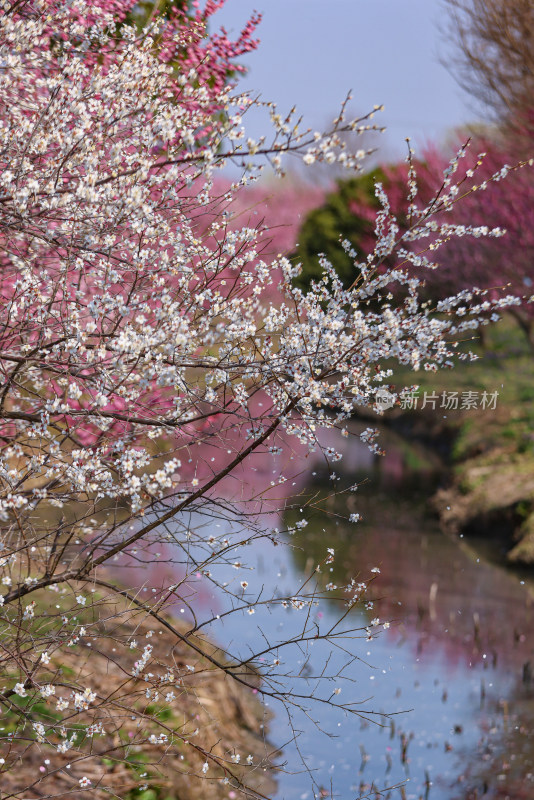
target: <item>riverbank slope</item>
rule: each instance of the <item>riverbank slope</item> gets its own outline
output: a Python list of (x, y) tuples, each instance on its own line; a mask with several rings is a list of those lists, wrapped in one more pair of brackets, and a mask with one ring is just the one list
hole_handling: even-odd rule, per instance
[(479, 360), (462, 362), (452, 370), (434, 373), (406, 371), (395, 376), (397, 387), (418, 383), (419, 388), (405, 408), (395, 408), (385, 412), (384, 421), (408, 438), (423, 441), (442, 455), (450, 470), (448, 484), (436, 493), (433, 503), (443, 525), (449, 532), (501, 539), (504, 543), (504, 559), (510, 564), (534, 566), (534, 354), (513, 320), (505, 318), (489, 329), (484, 348), (472, 341), (463, 349), (473, 348)]

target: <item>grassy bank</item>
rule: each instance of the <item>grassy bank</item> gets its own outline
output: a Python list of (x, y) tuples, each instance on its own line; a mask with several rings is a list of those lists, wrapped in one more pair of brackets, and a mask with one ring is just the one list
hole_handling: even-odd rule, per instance
[[(442, 522), (449, 530), (487, 536), (508, 536), (508, 551), (506, 557), (509, 562), (534, 565), (534, 354), (514, 321), (507, 317), (488, 329), (483, 347), (479, 341), (463, 343), (463, 350), (471, 349), (480, 356), (478, 360), (463, 362), (452, 370), (436, 373), (406, 371), (396, 375), (396, 386), (418, 383), (417, 409), (387, 412), (397, 416), (396, 424), (407, 426), (407, 433), (431, 431), (431, 438), (445, 449), (452, 471), (451, 486), (439, 491), (435, 500)], [(461, 409), (468, 392), (475, 393), (476, 407)], [(457, 393), (459, 408), (446, 408), (453, 393)]]

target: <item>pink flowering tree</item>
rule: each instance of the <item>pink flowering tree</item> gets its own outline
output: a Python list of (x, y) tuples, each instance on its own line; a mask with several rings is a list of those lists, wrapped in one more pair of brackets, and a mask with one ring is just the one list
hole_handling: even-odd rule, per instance
[[(476, 286), (496, 295), (506, 289), (526, 298), (521, 306), (512, 306), (509, 310), (524, 332), (532, 346), (534, 342), (534, 314), (532, 262), (534, 256), (533, 225), (529, 224), (533, 207), (531, 172), (527, 169), (513, 169), (509, 176), (510, 166), (516, 162), (503, 143), (479, 137), (471, 146), (462, 181), (457, 188), (460, 196), (465, 189), (465, 178), (472, 180), (476, 170), (478, 191), (472, 192), (470, 183), (462, 203), (442, 210), (439, 222), (455, 223), (455, 235), (443, 238), (432, 269), (412, 261), (411, 271), (425, 282), (424, 294), (431, 303), (443, 296)], [(409, 198), (406, 191), (410, 173), (409, 161), (374, 169), (365, 175), (339, 182), (335, 191), (327, 194), (324, 201), (307, 214), (299, 234), (298, 253), (304, 266), (297, 283), (305, 288), (322, 273), (317, 252), (324, 252), (346, 286), (355, 279), (353, 262), (342, 244), (343, 238), (364, 258), (374, 251), (374, 225), (380, 205), (374, 186), (380, 182), (387, 191), (389, 201), (397, 219), (400, 234), (410, 237)], [(429, 204), (447, 168), (447, 161), (437, 148), (427, 148), (421, 161), (416, 162), (418, 197)], [(388, 261), (382, 263), (381, 268), (394, 265), (397, 253), (393, 252)], [(414, 255), (420, 245), (415, 241)]]
[[(498, 310), (520, 302), (514, 297), (489, 298), (467, 290), (437, 302), (435, 316), (420, 304), (421, 282), (407, 267), (431, 268), (427, 250), (461, 231), (431, 219), (455, 205), (459, 190), (453, 178), (463, 153), (453, 160), (439, 193), (428, 204), (416, 202), (413, 172), (408, 175), (410, 229), (403, 233), (380, 187), (374, 249), (362, 263), (347, 245), (358, 278), (345, 288), (324, 257), (322, 278), (305, 294), (293, 285), (300, 267), (269, 247), (268, 224), (247, 214), (243, 191), (266, 161), (278, 175), (290, 154), (308, 164), (334, 160), (351, 170), (361, 170), (362, 154), (349, 152), (341, 133), (368, 130), (367, 120), (347, 120), (344, 109), (324, 133), (301, 132), (271, 107), (274, 135), (256, 142), (246, 135), (244, 123), (251, 101), (227, 83), (235, 58), (252, 45), (252, 21), (234, 45), (224, 33), (207, 36), (205, 23), (220, 3), (209, 3), (194, 13), (151, 14), (142, 29), (128, 20), (132, 4), (34, 1), (5, 7), (0, 18), (0, 124), (3, 130), (0, 163), (0, 370), (0, 598), (3, 729), (0, 783), (8, 797), (49, 796), (133, 797), (151, 786), (170, 792), (184, 780), (200, 780), (202, 796), (221, 796), (228, 784), (250, 797), (265, 794), (254, 778), (272, 763), (270, 749), (257, 729), (257, 748), (243, 761), (217, 716), (213, 676), (218, 676), (237, 705), (244, 692), (285, 708), (290, 720), (333, 705), (351, 717), (373, 715), (339, 693), (327, 649), (347, 645), (347, 636), (373, 637), (373, 630), (354, 632), (347, 615), (365, 592), (363, 582), (323, 589), (313, 575), (336, 556), (328, 549), (306, 580), (286, 595), (251, 580), (245, 549), (264, 540), (274, 547), (286, 541), (275, 515), (291, 501), (290, 481), (319, 447), (321, 432), (342, 426), (358, 406), (372, 406), (393, 362), (433, 370), (455, 361), (447, 342)], [(219, 619), (285, 612), (290, 607), (302, 620), (284, 640), (234, 641), (223, 654), (217, 645)], [(295, 655), (311, 641), (326, 646), (326, 664), (318, 682), (304, 674)], [(346, 608), (334, 629), (311, 614), (317, 606), (342, 598)], [(243, 168), (239, 178), (223, 188), (217, 172), (230, 161)], [(377, 453), (376, 432), (368, 428), (361, 437)], [(334, 464), (342, 455), (328, 445), (321, 457)], [(205, 606), (212, 593), (221, 597), (220, 614)], [(400, 266), (381, 268), (395, 252)], [(398, 285), (395, 302), (382, 289)], [(307, 526), (306, 507), (295, 526)]]
[[(478, 238), (462, 235), (451, 238), (442, 248), (439, 258), (440, 267), (428, 280), (430, 291), (455, 291), (475, 285), (489, 290), (495, 296), (504, 289), (525, 297), (525, 302), (520, 306), (511, 306), (510, 311), (526, 336), (530, 346), (534, 349), (534, 289), (532, 264), (534, 257), (534, 193), (530, 169), (514, 170), (508, 175), (515, 156), (509, 152), (506, 141), (479, 138), (472, 145), (479, 153), (477, 179), (480, 190), (469, 195), (462, 204), (464, 218), (481, 231)], [(430, 153), (427, 161), (435, 174), (443, 164), (437, 153)], [(488, 228), (500, 228), (502, 235), (488, 238), (483, 235)], [(452, 220), (460, 224), (460, 214), (458, 208), (451, 213)]]

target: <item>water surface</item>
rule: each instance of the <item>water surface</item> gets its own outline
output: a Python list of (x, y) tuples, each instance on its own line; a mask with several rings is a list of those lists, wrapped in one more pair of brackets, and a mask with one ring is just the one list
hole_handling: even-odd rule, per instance
[[(328, 674), (340, 676), (330, 685), (341, 690), (339, 698), (357, 702), (364, 719), (322, 705), (307, 717), (296, 709), (291, 728), (281, 707), (274, 705), (275, 716), (269, 724), (271, 742), (284, 745), (282, 761), (287, 760), (287, 768), (279, 772), (277, 800), (310, 800), (314, 797), (354, 798), (381, 790), (384, 797), (433, 800), (472, 800), (480, 798), (530, 798), (534, 796), (534, 690), (533, 589), (526, 581), (481, 557), (471, 544), (445, 536), (427, 510), (426, 500), (431, 492), (432, 457), (427, 463), (393, 438), (381, 468), (371, 468), (372, 478), (350, 500), (350, 509), (362, 514), (364, 521), (352, 526), (338, 517), (347, 511), (346, 500), (330, 506), (327, 514), (311, 513), (306, 530), (290, 539), (290, 548), (274, 547), (266, 540), (256, 543), (245, 556), (259, 582), (282, 595), (291, 590), (324, 558), (326, 547), (334, 548), (337, 558), (322, 582), (344, 583), (353, 576), (363, 580), (375, 576), (366, 606), (352, 609), (347, 627), (361, 629), (347, 645), (358, 657), (355, 661), (338, 649), (329, 661)], [(212, 632), (232, 652), (248, 653), (293, 634), (302, 624), (299, 611), (257, 608), (255, 615), (232, 614)], [(325, 649), (320, 642), (285, 653), (297, 670), (312, 676), (323, 668)], [(318, 626), (333, 623), (344, 610), (342, 601), (313, 609)], [(353, 477), (361, 466), (372, 467), (368, 455), (354, 446), (347, 463)], [(372, 627), (373, 639), (368, 641), (364, 630), (377, 617), (381, 622)], [(219, 597), (211, 597), (214, 610), (224, 610)], [(283, 522), (290, 524), (296, 517), (292, 511)], [(420, 470), (408, 469), (415, 459)], [(321, 731), (312, 722), (320, 720)]]

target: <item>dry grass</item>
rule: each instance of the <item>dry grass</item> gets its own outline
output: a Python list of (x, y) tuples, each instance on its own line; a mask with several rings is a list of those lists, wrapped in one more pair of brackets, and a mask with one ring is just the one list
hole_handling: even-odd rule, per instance
[[(271, 794), (274, 784), (271, 768), (272, 750), (264, 739), (267, 717), (253, 689), (242, 685), (200, 656), (145, 614), (105, 602), (105, 612), (99, 607), (100, 622), (87, 626), (91, 631), (90, 644), (82, 639), (72, 648), (61, 647), (48, 666), (50, 683), (56, 685), (56, 696), (43, 701), (36, 692), (16, 701), (26, 718), (25, 728), (13, 711), (3, 715), (3, 756), (6, 760), (0, 781), (0, 800), (89, 796), (93, 800), (120, 798), (147, 800), (217, 800), (228, 795), (229, 787), (220, 780), (226, 776), (232, 785), (247, 784), (246, 797)], [(88, 711), (77, 715), (58, 714), (55, 709), (58, 695), (67, 696), (69, 686), (89, 687), (98, 695)], [(105, 733), (91, 738), (80, 735), (74, 746), (65, 755), (56, 751), (63, 738), (56, 732), (60, 715), (69, 736), (74, 728), (101, 721)], [(153, 660), (140, 678), (132, 677), (131, 670), (147, 642), (153, 643)], [(39, 744), (28, 721), (48, 719), (46, 742)], [(157, 693), (146, 699), (147, 687), (157, 685), (160, 676), (170, 671), (175, 675), (174, 685), (168, 683)], [(206, 653), (224, 662), (225, 655), (206, 639), (196, 639)], [(167, 745), (149, 744), (148, 737), (165, 733), (168, 737)], [(91, 788), (83, 792), (78, 784), (83, 775), (92, 781)], [(254, 764), (234, 764), (235, 753), (245, 762), (250, 753)], [(173, 688), (176, 696), (172, 703), (164, 702), (164, 695)], [(259, 676), (249, 673), (246, 677), (251, 686), (259, 683)], [(11, 745), (5, 739), (7, 733), (17, 731)], [(132, 638), (140, 643), (136, 650), (129, 650)], [(209, 762), (208, 774), (202, 775), (202, 764)], [(153, 673), (148, 682), (142, 676)], [(178, 629), (185, 634), (183, 622)], [(185, 667), (193, 664), (194, 672)]]

